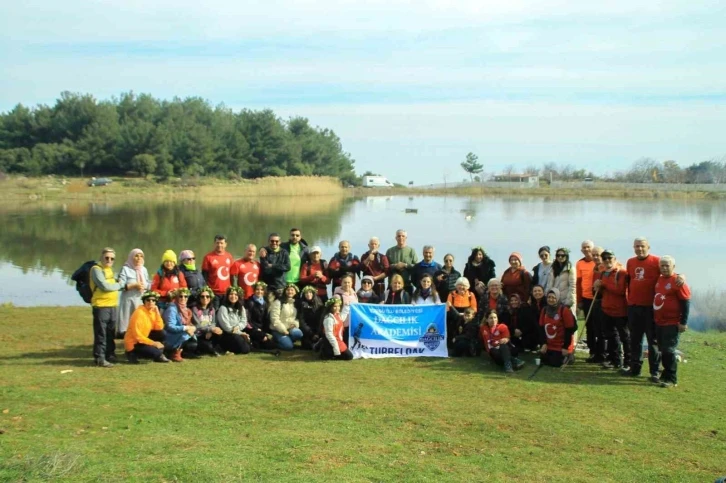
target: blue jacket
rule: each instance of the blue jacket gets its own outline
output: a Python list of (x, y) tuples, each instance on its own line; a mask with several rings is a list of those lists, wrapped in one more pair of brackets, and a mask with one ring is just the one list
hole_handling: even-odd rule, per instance
[(185, 327), (182, 320), (182, 316), (175, 303), (171, 303), (166, 309), (163, 314), (165, 338), (164, 342), (166, 349), (180, 349), (183, 343), (190, 339), (191, 336), (185, 331)]

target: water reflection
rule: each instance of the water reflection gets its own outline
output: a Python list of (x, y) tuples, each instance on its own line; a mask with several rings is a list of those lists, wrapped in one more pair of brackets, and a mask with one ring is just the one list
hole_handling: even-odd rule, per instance
[[(379, 236), (383, 250), (394, 244), (394, 232), (401, 227), (409, 231), (409, 244), (419, 250), (425, 243), (436, 246), (436, 260), (449, 251), (456, 257), (455, 266), (461, 270), (472, 246), (483, 245), (497, 264), (500, 274), (511, 251), (521, 251), (528, 269), (535, 265), (538, 246), (544, 245), (569, 247), (577, 256), (581, 240), (592, 239), (599, 245), (614, 249), (622, 261), (632, 255), (632, 238), (642, 235), (649, 237), (654, 253), (675, 255), (678, 270), (686, 274), (693, 290), (724, 289), (723, 276), (726, 264), (720, 255), (726, 235), (726, 204), (719, 202), (676, 200), (585, 200), (533, 198), (419, 197), (388, 196), (359, 199), (323, 198), (266, 198), (260, 201), (241, 199), (207, 202), (139, 203), (115, 204), (93, 203), (58, 205), (30, 204), (0, 207), (0, 285), (0, 300), (31, 305), (43, 303), (65, 305), (82, 303), (66, 280), (83, 261), (97, 257), (101, 247), (109, 245), (117, 249), (120, 266), (131, 248), (140, 247), (146, 252), (148, 268), (155, 269), (164, 250), (191, 248), (201, 257), (212, 248), (212, 239), (216, 233), (224, 233), (229, 239), (229, 250), (238, 257), (247, 243), (263, 243), (271, 231), (278, 231), (285, 240), (290, 227), (299, 227), (308, 241), (322, 247), (325, 258), (330, 258), (342, 238), (350, 240), (352, 252), (359, 255), (365, 251), (369, 236)], [(26, 297), (30, 287), (42, 287), (43, 296)]]

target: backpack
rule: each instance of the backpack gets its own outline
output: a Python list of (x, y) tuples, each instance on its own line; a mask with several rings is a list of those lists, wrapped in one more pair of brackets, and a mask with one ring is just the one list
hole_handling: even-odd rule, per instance
[(75, 271), (71, 277), (72, 281), (76, 282), (76, 289), (83, 301), (90, 304), (93, 296), (93, 291), (90, 285), (90, 272), (93, 267), (99, 264), (95, 261), (91, 260), (84, 263)]

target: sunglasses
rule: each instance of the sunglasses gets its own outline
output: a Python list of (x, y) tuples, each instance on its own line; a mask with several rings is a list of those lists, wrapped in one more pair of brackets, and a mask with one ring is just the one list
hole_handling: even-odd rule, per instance
[(565, 258), (566, 256), (566, 254), (557, 254), (556, 257), (559, 258)]
[(613, 257), (609, 256), (604, 256), (600, 258), (605, 261), (606, 260), (612, 260)]
[(365, 284), (372, 284), (372, 282), (368, 280), (364, 280), (366, 281), (363, 281), (360, 283)]
[(212, 298), (208, 295), (201, 295), (200, 298), (205, 299), (209, 299)]
[(187, 295), (180, 294), (182, 295), (178, 295), (178, 298), (189, 298), (189, 296)]
[(270, 240), (268, 241), (272, 244), (274, 243), (278, 243), (280, 242), (279, 238), (278, 240)]
[(115, 259), (115, 257), (105, 257), (103, 258), (107, 261), (114, 261)]
[(191, 260), (193, 261), (197, 259), (194, 257), (190, 257), (185, 260)]

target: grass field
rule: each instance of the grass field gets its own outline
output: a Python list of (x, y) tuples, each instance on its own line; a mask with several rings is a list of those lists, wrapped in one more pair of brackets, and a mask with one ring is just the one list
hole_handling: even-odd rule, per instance
[(708, 482), (726, 474), (726, 417), (723, 390), (726, 385), (726, 333), (685, 333), (681, 346), (688, 362), (679, 366), (680, 386), (665, 390), (641, 380), (630, 380), (581, 361), (563, 371), (544, 367), (531, 382), (532, 364), (510, 378), (484, 360), (428, 359), (322, 362), (302, 351), (275, 357), (264, 354), (203, 359), (174, 364), (119, 365), (111, 369), (92, 368), (90, 308), (17, 308), (0, 306), (0, 481), (326, 481), (347, 482), (384, 481), (523, 481)]

